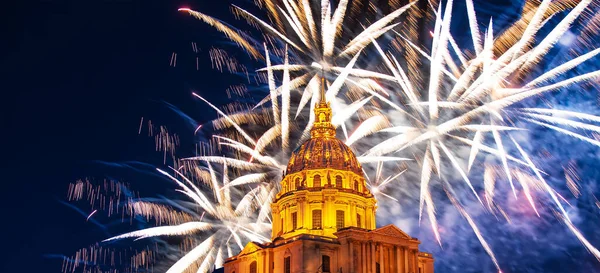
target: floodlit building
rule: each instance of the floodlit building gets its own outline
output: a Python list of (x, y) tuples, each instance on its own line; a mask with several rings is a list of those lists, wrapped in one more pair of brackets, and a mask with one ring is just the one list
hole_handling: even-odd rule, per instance
[(376, 223), (376, 200), (367, 187), (361, 166), (351, 149), (336, 137), (336, 132), (331, 122), (331, 108), (324, 98), (324, 91), (321, 89), (321, 101), (315, 105), (315, 114), (316, 120), (311, 131), (311, 138), (293, 152), (281, 183), (281, 189), (272, 205), (272, 242), (265, 244), (249, 242), (238, 255), (228, 258), (224, 265), (224, 273), (429, 273), (433, 273), (433, 258), (431, 254), (419, 251), (419, 240), (410, 236), (394, 225), (389, 225), (377, 228)]

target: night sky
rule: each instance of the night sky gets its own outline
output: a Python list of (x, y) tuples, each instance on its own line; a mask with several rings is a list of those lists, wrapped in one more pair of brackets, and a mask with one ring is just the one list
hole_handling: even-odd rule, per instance
[[(2, 216), (3, 235), (0, 259), (0, 272), (60, 272), (61, 260), (47, 257), (56, 254), (71, 255), (78, 249), (104, 238), (105, 234), (99, 231), (78, 213), (60, 202), (66, 200), (67, 185), (79, 178), (102, 176), (104, 171), (98, 161), (112, 162), (137, 161), (151, 162), (156, 157), (152, 140), (137, 134), (141, 117), (172, 122), (169, 127), (176, 131), (179, 126), (187, 128), (182, 119), (166, 106), (169, 102), (197, 120), (210, 119), (214, 113), (204, 119), (205, 109), (191, 95), (192, 88), (219, 104), (225, 85), (218, 83), (225, 78), (221, 74), (210, 69), (208, 50), (221, 35), (176, 9), (188, 3), (181, 1), (52, 1), (24, 2), (11, 8), (11, 13), (2, 25), (10, 27), (7, 32), (3, 31), (3, 46), (8, 46), (1, 58), (3, 90), (2, 137), (4, 145)], [(228, 15), (227, 2), (213, 8), (204, 1), (198, 1), (193, 6), (215, 14)], [(202, 71), (196, 71), (194, 54), (191, 49), (191, 42), (197, 42)], [(178, 62), (175, 68), (169, 66), (172, 51), (178, 53)]]
[[(78, 0), (73, 1), (24, 1), (9, 8), (10, 14), (1, 17), (3, 28), (1, 67), (2, 71), (2, 141), (5, 159), (2, 165), (2, 231), (0, 263), (0, 272), (61, 272), (61, 260), (57, 255), (70, 255), (79, 249), (106, 238), (106, 234), (89, 222), (79, 213), (61, 202), (66, 200), (68, 184), (79, 178), (101, 176), (107, 172), (130, 179), (136, 189), (152, 193), (164, 188), (161, 182), (134, 178), (137, 174), (106, 166), (105, 162), (142, 162), (160, 164), (162, 158), (154, 152), (153, 140), (137, 133), (141, 117), (165, 124), (174, 131), (188, 132), (192, 124), (179, 113), (184, 113), (199, 122), (214, 118), (215, 114), (190, 94), (194, 90), (217, 104), (222, 104), (226, 99), (224, 92), (228, 75), (210, 69), (209, 47), (225, 42), (220, 33), (176, 9), (187, 6), (226, 20), (230, 18), (228, 1), (180, 1)], [(169, 65), (173, 51), (178, 54), (176, 68)], [(200, 52), (192, 53), (191, 42), (196, 42)], [(200, 60), (200, 71), (196, 71), (195, 56)], [(588, 255), (581, 245), (580, 255)], [(169, 105), (174, 105), (180, 112), (173, 111)]]

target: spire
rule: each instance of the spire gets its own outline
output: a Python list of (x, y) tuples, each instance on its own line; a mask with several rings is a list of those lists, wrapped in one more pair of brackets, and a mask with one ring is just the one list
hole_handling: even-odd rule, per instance
[(314, 111), (315, 117), (315, 121), (311, 130), (311, 138), (335, 138), (335, 129), (331, 123), (332, 115), (332, 111), (329, 104), (326, 100), (326, 96), (325, 87), (326, 83), (325, 79), (323, 75), (321, 75), (321, 80), (320, 99), (318, 103), (316, 103)]
[(320, 97), (320, 103), (321, 105), (325, 105), (326, 103), (326, 96), (325, 87), (326, 83), (325, 79), (323, 75), (321, 75), (321, 80)]

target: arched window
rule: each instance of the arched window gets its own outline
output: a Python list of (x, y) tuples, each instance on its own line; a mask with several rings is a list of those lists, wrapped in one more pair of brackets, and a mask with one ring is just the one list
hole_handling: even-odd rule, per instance
[(296, 178), (295, 181), (295, 188), (298, 189), (300, 188), (300, 178)]
[(361, 218), (360, 214), (358, 214), (356, 215), (357, 221), (357, 227), (362, 227), (361, 224)]
[(342, 188), (342, 177), (339, 175), (337, 175), (336, 178), (336, 188)]
[(336, 213), (336, 227), (338, 230), (344, 227), (345, 226), (344, 211), (342, 210), (337, 210)]
[(322, 272), (326, 273), (331, 272), (330, 267), (330, 257), (326, 255), (323, 255), (322, 258), (322, 265), (321, 263)]
[(292, 219), (292, 230), (296, 230), (297, 228), (297, 212), (294, 212), (290, 215), (292, 216), (291, 221)]
[(313, 210), (312, 213), (312, 228), (315, 229), (321, 229), (322, 227), (322, 211), (320, 210)]
[(256, 261), (252, 261), (254, 262), (250, 263), (249, 269), (249, 273), (257, 273), (257, 265)]
[(314, 176), (313, 187), (321, 187), (321, 176), (317, 174), (317, 175)]
[(354, 183), (354, 190), (358, 191), (359, 190), (359, 186), (358, 181), (355, 180)]

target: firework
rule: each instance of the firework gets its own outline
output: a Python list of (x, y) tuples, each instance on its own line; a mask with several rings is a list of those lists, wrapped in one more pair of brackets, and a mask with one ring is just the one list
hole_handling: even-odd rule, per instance
[[(414, 92), (415, 88), (405, 76), (401, 64), (392, 56), (387, 55), (377, 47), (389, 70), (393, 72), (400, 92), (392, 93), (397, 97), (386, 102), (393, 108), (401, 108), (408, 113), (405, 119), (388, 128), (381, 130), (398, 134), (371, 148), (366, 154), (377, 155), (395, 153), (413, 149), (422, 154), (420, 189), (420, 216), (425, 206), (436, 238), (441, 245), (431, 190), (432, 173), (438, 173), (438, 180), (446, 180), (454, 173), (458, 173), (479, 203), (483, 203), (468, 174), (478, 153), (483, 150), (496, 156), (501, 163), (502, 175), (509, 183), (515, 199), (519, 185), (532, 208), (539, 216), (532, 193), (532, 186), (536, 186), (536, 193), (549, 199), (552, 204), (561, 214), (560, 218), (595, 257), (600, 258), (600, 252), (594, 247), (577, 231), (556, 192), (546, 181), (539, 167), (532, 162), (531, 157), (512, 136), (511, 132), (527, 128), (532, 123), (598, 146), (597, 140), (562, 127), (596, 132), (598, 127), (585, 121), (598, 122), (597, 117), (583, 113), (545, 108), (524, 108), (514, 106), (569, 86), (599, 79), (600, 71), (594, 71), (572, 77), (556, 78), (598, 54), (597, 49), (538, 74), (534, 73), (534, 67), (540, 63), (549, 51), (590, 5), (592, 1), (582, 1), (576, 4), (552, 29), (538, 44), (532, 43), (548, 15), (543, 15), (554, 7), (546, 0), (538, 6), (532, 19), (520, 36), (510, 32), (500, 34), (521, 38), (511, 40), (494, 38), (492, 22), (483, 41), (473, 34), (473, 44), (476, 51), (472, 59), (467, 59), (461, 51), (455, 51), (462, 63), (455, 63), (450, 54), (452, 38), (450, 28), (453, 1), (448, 1), (443, 13), (441, 4), (436, 13), (437, 17), (430, 54), (425, 53), (413, 44), (430, 62), (428, 91), (422, 94)], [(456, 196), (448, 195), (450, 199), (473, 228), (482, 245), (499, 268), (493, 253), (466, 210), (455, 200)], [(488, 208), (493, 214), (499, 205), (493, 202), (494, 178), (485, 180)], [(464, 147), (469, 148), (467, 168), (459, 160), (461, 156), (455, 152)], [(535, 175), (533, 179), (525, 179), (520, 173), (519, 168), (525, 168)], [(475, 15), (470, 15), (469, 19), (472, 29), (476, 24)], [(467, 0), (468, 14), (473, 14), (472, 3)], [(497, 49), (496, 41), (503, 41), (505, 49)], [(517, 154), (509, 152), (508, 145), (517, 150)], [(485, 138), (490, 139), (491, 145), (486, 147)], [(445, 160), (451, 166), (442, 166)], [(475, 27), (471, 33), (479, 32)]]
[[(470, 32), (469, 43), (457, 42), (452, 33), (454, 2), (415, 1), (405, 4), (391, 0), (378, 10), (371, 1), (319, 1), (261, 0), (254, 3), (266, 13), (267, 21), (234, 5), (233, 12), (263, 33), (261, 40), (207, 15), (188, 9), (183, 10), (214, 27), (266, 66), (257, 71), (257, 78), (267, 86), (269, 95), (255, 105), (235, 104), (223, 111), (198, 94), (193, 94), (217, 111), (219, 118), (198, 127), (197, 132), (211, 133), (210, 149), (199, 156), (178, 161), (181, 166), (160, 173), (175, 182), (180, 192), (192, 200), (184, 215), (177, 211), (185, 207), (168, 208), (142, 201), (131, 201), (132, 214), (149, 217), (172, 215), (155, 227), (131, 232), (110, 239), (174, 236), (190, 238), (195, 246), (170, 267), (169, 272), (182, 272), (190, 269), (205, 272), (214, 264), (218, 266), (248, 241), (264, 241), (269, 231), (270, 202), (279, 188), (279, 182), (291, 151), (306, 139), (314, 120), (313, 111), (305, 108), (320, 99), (319, 88), (325, 88), (334, 111), (333, 123), (341, 128), (347, 144), (357, 151), (371, 189), (384, 212), (405, 200), (418, 200), (418, 223), (424, 211), (434, 237), (442, 247), (444, 240), (437, 214), (440, 206), (450, 203), (466, 223), (499, 271), (502, 266), (474, 213), (483, 211), (512, 224), (510, 199), (523, 199), (538, 218), (555, 215), (595, 257), (600, 259), (600, 252), (581, 233), (565, 208), (567, 201), (553, 186), (541, 160), (526, 147), (536, 127), (597, 146), (600, 142), (591, 134), (600, 133), (600, 117), (584, 112), (558, 109), (561, 105), (554, 98), (576, 86), (584, 86), (599, 79), (600, 69), (586, 65), (600, 53), (600, 49), (587, 50), (597, 35), (600, 7), (591, 1), (526, 1), (519, 20), (496, 33), (491, 19), (482, 33), (473, 1), (467, 0), (465, 5)], [(221, 50), (210, 50), (215, 69), (244, 73), (250, 79), (248, 69)], [(549, 59), (549, 52), (566, 51), (560, 44), (563, 35), (581, 32), (567, 60)], [(568, 167), (567, 185), (577, 198), (581, 193), (571, 163)], [(248, 90), (238, 86), (234, 90)]]

